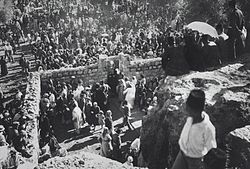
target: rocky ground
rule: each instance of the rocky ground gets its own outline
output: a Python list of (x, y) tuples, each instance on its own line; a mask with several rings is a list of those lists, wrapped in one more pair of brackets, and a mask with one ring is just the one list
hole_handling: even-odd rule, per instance
[[(232, 131), (250, 124), (250, 60), (248, 55), (241, 60), (234, 64), (231, 64), (214, 71), (206, 72), (192, 72), (187, 75), (176, 77), (167, 77), (162, 83), (159, 90), (159, 105), (151, 114), (143, 119), (141, 140), (142, 144), (142, 152), (145, 159), (149, 164), (149, 168), (156, 169), (161, 169), (171, 166), (179, 150), (178, 145), (179, 136), (188, 114), (184, 111), (185, 101), (190, 91), (195, 88), (200, 88), (204, 90), (206, 94), (206, 110), (216, 128), (217, 142), (220, 149), (215, 150), (212, 155), (210, 153), (206, 159), (209, 168), (224, 168), (226, 159), (226, 136)], [(245, 136), (249, 139), (249, 134)], [(246, 160), (250, 160), (248, 155)], [(244, 161), (246, 159), (240, 159)]]
[(100, 156), (95, 154), (82, 151), (76, 151), (76, 152), (68, 154), (67, 156), (63, 158), (57, 157), (49, 160), (40, 165), (40, 169), (46, 169), (50, 168), (57, 169), (78, 169), (82, 168), (87, 169), (131, 169), (135, 167), (130, 167), (120, 163)]

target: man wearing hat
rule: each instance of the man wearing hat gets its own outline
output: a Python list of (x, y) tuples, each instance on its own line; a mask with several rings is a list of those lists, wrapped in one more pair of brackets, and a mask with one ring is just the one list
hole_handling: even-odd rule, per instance
[(185, 110), (189, 115), (183, 128), (180, 137), (179, 141), (180, 151), (176, 158), (172, 169), (181, 169), (185, 168), (190, 169), (204, 169), (204, 156), (213, 148), (217, 147), (215, 131), (215, 128), (211, 122), (208, 114), (204, 111), (205, 101), (205, 92), (199, 89), (196, 89), (191, 91), (187, 99), (186, 104)]
[(18, 121), (14, 121), (12, 125), (13, 126), (10, 126), (9, 140), (8, 140), (11, 144), (13, 141), (14, 140), (19, 136), (19, 130), (18, 132), (20, 124)]
[(242, 54), (244, 49), (244, 39), (243, 41), (242, 36), (243, 32), (242, 31), (244, 27), (244, 17), (242, 11), (236, 7), (236, 0), (230, 0), (228, 1), (229, 9), (229, 17), (228, 15), (229, 21), (229, 25), (228, 30), (229, 40), (228, 38), (229, 45), (228, 49), (229, 49), (228, 57), (229, 61), (232, 61)]
[(5, 137), (4, 133), (5, 129), (3, 125), (0, 125), (0, 146), (7, 146), (8, 144)]

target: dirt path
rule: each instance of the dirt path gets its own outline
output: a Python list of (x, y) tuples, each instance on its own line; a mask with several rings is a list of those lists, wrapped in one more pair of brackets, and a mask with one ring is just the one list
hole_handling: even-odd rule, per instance
[[(67, 149), (70, 154), (72, 154), (76, 151), (81, 150), (92, 153), (99, 154), (100, 150), (100, 144), (98, 141), (98, 137), (100, 136), (101, 132), (101, 127), (97, 126), (95, 132), (90, 132), (88, 127), (85, 125), (81, 130), (81, 134), (77, 136), (77, 135), (74, 134), (73, 125), (67, 125), (69, 126), (62, 125), (59, 119), (56, 123), (55, 133), (59, 141), (63, 147)], [(123, 119), (122, 117), (122, 113), (119, 109), (119, 105), (117, 101), (117, 99), (113, 98), (112, 97), (111, 102), (112, 103), (110, 108), (113, 113), (114, 127), (121, 127), (122, 131), (123, 131), (121, 135), (122, 139), (122, 149), (125, 150), (127, 149), (127, 143), (132, 141), (136, 138), (139, 137), (139, 134), (141, 126), (141, 122), (143, 114), (139, 111), (137, 110), (133, 110), (132, 114), (131, 119), (132, 124), (136, 129), (132, 131), (129, 131), (127, 127), (122, 127), (121, 124)]]

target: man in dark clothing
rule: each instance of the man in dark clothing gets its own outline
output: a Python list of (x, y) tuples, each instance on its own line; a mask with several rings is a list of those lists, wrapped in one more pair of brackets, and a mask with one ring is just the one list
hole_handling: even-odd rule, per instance
[(16, 150), (21, 153), (23, 157), (30, 158), (32, 156), (28, 151), (31, 146), (28, 140), (28, 136), (26, 132), (27, 131), (21, 130), (20, 133), (20, 135), (16, 137), (17, 138), (13, 140), (13, 144)]
[(122, 110), (124, 115), (123, 120), (123, 126), (126, 126), (127, 125), (129, 129), (129, 130), (133, 130), (134, 128), (130, 122), (129, 119), (130, 114), (131, 116), (131, 111), (130, 106), (129, 106), (127, 101), (124, 101), (123, 103)]
[(122, 159), (121, 144), (122, 143), (120, 133), (121, 133), (121, 129), (117, 129), (116, 132), (112, 133), (112, 139), (113, 153), (112, 152), (113, 156), (113, 159), (119, 161), (123, 160)]
[(40, 144), (42, 145), (46, 144), (45, 142), (46, 138), (49, 134), (51, 130), (50, 123), (48, 117), (47, 118), (46, 113), (42, 113), (39, 121), (40, 133)]
[(232, 61), (242, 54), (244, 49), (244, 42), (242, 38), (242, 32), (244, 25), (244, 17), (242, 11), (237, 8), (236, 5), (236, 0), (230, 0), (229, 3), (230, 12), (228, 17), (229, 19), (228, 36), (229, 34), (229, 51), (228, 58), (229, 56), (229, 61)]

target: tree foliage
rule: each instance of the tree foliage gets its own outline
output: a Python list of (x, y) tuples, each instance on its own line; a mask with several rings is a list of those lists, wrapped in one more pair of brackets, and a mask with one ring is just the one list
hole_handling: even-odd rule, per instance
[(13, 16), (13, 4), (11, 0), (2, 0), (2, 3), (0, 9), (0, 23), (5, 23), (10, 20)]
[(224, 5), (226, 0), (184, 0), (184, 7), (182, 12), (184, 16), (187, 23), (189, 23), (193, 21), (200, 21), (207, 22), (213, 24), (217, 22), (222, 19), (224, 10)]
[(246, 22), (248, 22), (249, 24), (250, 20), (250, 1), (248, 0), (239, 0), (238, 7), (239, 5), (239, 7), (242, 11), (245, 17)]

